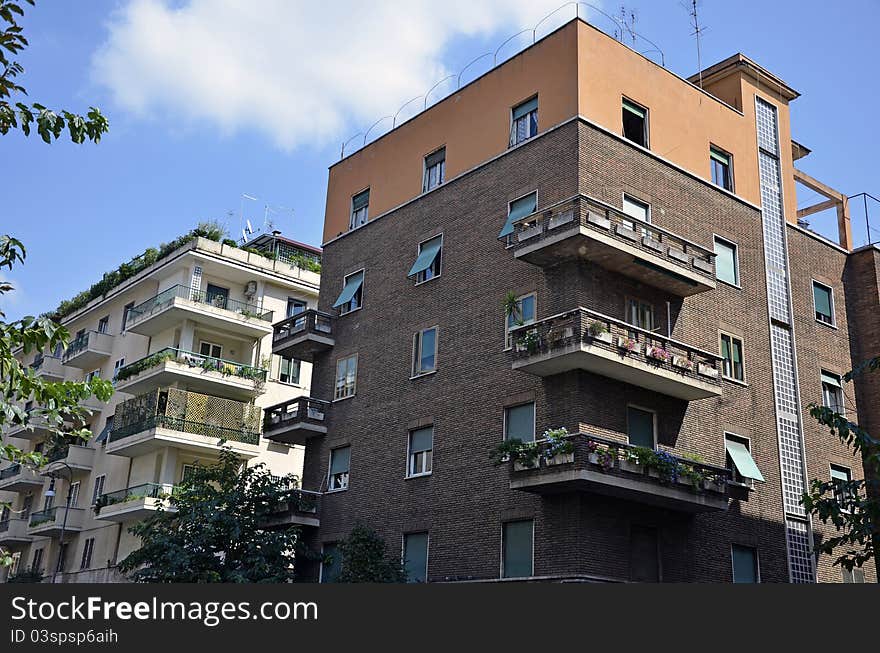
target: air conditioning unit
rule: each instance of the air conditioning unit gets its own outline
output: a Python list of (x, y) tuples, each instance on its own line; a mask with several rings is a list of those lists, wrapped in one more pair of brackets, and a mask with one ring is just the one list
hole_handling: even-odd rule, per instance
[(256, 295), (257, 291), (257, 280), (251, 280), (246, 283), (244, 291), (244, 296), (251, 300)]

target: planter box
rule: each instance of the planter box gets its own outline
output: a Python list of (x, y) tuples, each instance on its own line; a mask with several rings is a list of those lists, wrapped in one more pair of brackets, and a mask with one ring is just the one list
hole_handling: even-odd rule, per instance
[(595, 335), (590, 335), (589, 337), (594, 340), (608, 344), (612, 344), (613, 338), (611, 332), (605, 332)]
[(592, 212), (588, 212), (587, 218), (587, 222), (591, 224), (607, 230), (611, 228), (611, 224), (610, 220), (599, 214)]
[(538, 225), (526, 228), (521, 230), (517, 235), (518, 241), (521, 242), (532, 238), (537, 236), (541, 234), (542, 230), (542, 225), (539, 223)]
[(534, 465), (528, 466), (524, 464), (517, 461), (513, 463), (513, 470), (516, 472), (524, 471), (533, 470), (538, 468), (538, 462), (536, 461)]
[(546, 466), (552, 466), (573, 463), (574, 461), (574, 453), (568, 453), (566, 454), (559, 454), (555, 456), (548, 458), (543, 459)]
[[(669, 357), (668, 352), (657, 347), (653, 346), (647, 346), (646, 349), (646, 355), (647, 357), (660, 362), (664, 362), (668, 361)], [(662, 351), (663, 353), (658, 353)]]
[(669, 257), (680, 262), (687, 264), (689, 261), (689, 256), (683, 251), (672, 247), (668, 247), (668, 253)]
[(615, 229), (615, 233), (620, 236), (626, 239), (636, 242), (640, 241), (639, 235), (636, 231), (622, 225), (617, 225)]
[(718, 369), (701, 363), (698, 363), (697, 370), (699, 374), (713, 379), (718, 378)]
[[(624, 351), (628, 351), (626, 344), (629, 339), (619, 336), (617, 339), (617, 346)], [(633, 353), (641, 353), (641, 344), (636, 342), (634, 348), (630, 351)]]
[(644, 474), (645, 468), (641, 465), (635, 462), (624, 460), (619, 460), (619, 468), (623, 471), (638, 474)]
[(694, 258), (693, 262), (693, 266), (699, 270), (708, 274), (713, 274), (714, 270), (713, 264), (698, 258)]
[(661, 242), (647, 236), (642, 238), (642, 244), (646, 247), (650, 249), (654, 250), (658, 252), (663, 252), (663, 246)]
[(570, 209), (561, 213), (552, 215), (548, 221), (548, 229), (554, 229), (560, 226), (573, 222), (574, 218), (574, 211)]
[(685, 357), (673, 355), (672, 360), (672, 366), (685, 370), (692, 370), (693, 366), (690, 360)]

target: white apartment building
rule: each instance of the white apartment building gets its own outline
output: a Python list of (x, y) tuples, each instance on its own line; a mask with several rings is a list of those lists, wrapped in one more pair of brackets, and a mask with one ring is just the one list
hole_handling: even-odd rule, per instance
[[(115, 565), (139, 545), (128, 527), (152, 513), (165, 495), (186, 476), (191, 466), (208, 464), (217, 458), (221, 438), (251, 464), (265, 462), (274, 474), (302, 473), (303, 447), (278, 444), (262, 438), (262, 410), (310, 393), (311, 364), (272, 355), (273, 323), (317, 305), (320, 275), (305, 268), (304, 259), (320, 260), (320, 251), (275, 235), (258, 237), (244, 249), (197, 237), (62, 320), (72, 337), (67, 350), (28, 356), (23, 362), (50, 381), (83, 380), (95, 375), (114, 380), (115, 393), (106, 405), (89, 399), (91, 439), (51, 453), (50, 463), (38, 471), (7, 464), (0, 472), (0, 499), (13, 503), (0, 517), (0, 545), (14, 552), (14, 568), (0, 571), (0, 579), (30, 568), (41, 570), (46, 581), (51, 580), (61, 553), (61, 570), (55, 582), (110, 582), (122, 580)], [(36, 424), (8, 429), (2, 436), (26, 451), (44, 450), (47, 431)]]

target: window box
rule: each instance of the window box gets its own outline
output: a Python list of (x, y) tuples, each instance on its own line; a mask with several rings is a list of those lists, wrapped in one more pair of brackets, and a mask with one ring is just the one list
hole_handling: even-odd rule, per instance
[(689, 256), (683, 251), (673, 247), (668, 247), (668, 253), (669, 257), (683, 263), (687, 264), (689, 261)]
[(714, 274), (714, 269), (712, 263), (699, 258), (694, 258), (693, 263), (694, 267), (708, 274)]
[(623, 225), (617, 225), (615, 229), (615, 233), (620, 236), (631, 241), (635, 242), (639, 242), (639, 234), (634, 230), (627, 227)]
[(569, 464), (574, 462), (574, 451), (569, 453), (561, 453), (551, 457), (542, 459), (545, 466), (553, 466), (565, 464)]
[(640, 464), (636, 461), (632, 460), (628, 460), (625, 458), (619, 459), (619, 466), (620, 470), (636, 474), (645, 474), (645, 468)]
[(594, 340), (608, 344), (612, 344), (613, 340), (612, 334), (607, 331), (594, 334), (590, 333), (590, 337)]
[(674, 355), (672, 358), (672, 365), (678, 368), (689, 371), (693, 370), (693, 363), (687, 358), (682, 356), (678, 356)]
[(628, 353), (641, 353), (641, 346), (638, 342), (633, 339), (619, 336), (617, 340), (617, 346)]
[(555, 213), (548, 219), (548, 229), (554, 229), (560, 226), (574, 222), (574, 209), (569, 210), (559, 213)]
[(648, 236), (642, 237), (642, 242), (645, 247), (652, 249), (658, 252), (663, 252), (663, 246), (661, 242), (654, 239)]
[(650, 345), (646, 347), (646, 356), (653, 359), (664, 362), (668, 361), (670, 355), (668, 351), (661, 346), (655, 345)]
[(589, 211), (587, 217), (588, 224), (589, 223), (607, 230), (611, 228), (611, 221), (607, 218), (599, 214)]
[(517, 237), (520, 242), (524, 241), (537, 236), (541, 234), (542, 230), (542, 224), (539, 222), (533, 226), (523, 228), (518, 232)]

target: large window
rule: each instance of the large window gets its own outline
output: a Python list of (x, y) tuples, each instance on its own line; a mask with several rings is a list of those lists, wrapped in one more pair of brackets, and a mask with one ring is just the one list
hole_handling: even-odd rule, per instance
[(408, 277), (414, 277), (417, 284), (421, 283), (440, 276), (442, 265), (442, 235), (439, 235), (419, 244), (419, 252), (416, 260), (408, 273)]
[(429, 545), (429, 537), (427, 532), (421, 532), (419, 533), (409, 533), (404, 535), (403, 542), (403, 562), (406, 575), (406, 582), (411, 583), (419, 583), (426, 582), (427, 578), (428, 551)]
[(733, 544), (731, 553), (732, 557), (733, 583), (756, 583), (760, 582), (759, 577), (758, 554), (754, 547), (744, 546)]
[(342, 399), (354, 396), (356, 392), (356, 386), (358, 358), (356, 354), (338, 360), (337, 364), (335, 384), (334, 399)]
[(538, 98), (536, 97), (513, 108), (512, 113), (512, 122), (510, 140), (510, 145), (514, 146), (536, 135), (538, 130)]
[(657, 528), (637, 525), (632, 525), (630, 535), (630, 580), (634, 582), (657, 582), (661, 581), (658, 531)]
[(413, 355), (412, 376), (417, 376), (430, 373), (436, 371), (438, 340), (438, 331), (437, 327), (431, 327), (420, 331), (415, 334), (413, 340)]
[(350, 456), (351, 450), (350, 446), (346, 446), (331, 450), (330, 455), (330, 462), (328, 478), (328, 491), (334, 491), (343, 490), (347, 489), (349, 484)]
[(424, 168), (423, 191), (424, 193), (444, 183), (445, 181), (445, 156), (446, 152), (445, 147), (443, 147), (424, 158)]
[(648, 109), (637, 104), (625, 98), (622, 101), (622, 112), (623, 136), (627, 139), (643, 147), (649, 147), (648, 130)]
[(515, 305), (515, 309), (508, 313), (506, 319), (506, 334), (505, 347), (510, 348), (514, 345), (511, 330), (519, 326), (529, 325), (534, 323), (536, 319), (536, 293), (531, 293), (517, 298)]
[(655, 413), (635, 406), (627, 406), (627, 434), (629, 444), (636, 446), (654, 449), (656, 444), (656, 426)]
[(353, 196), (351, 204), (350, 225), (350, 229), (354, 229), (365, 224), (368, 220), (368, 214), (370, 191), (371, 190), (367, 189)]
[(743, 344), (741, 339), (727, 334), (722, 333), (720, 337), (721, 345), (722, 371), (725, 378), (736, 380), (742, 382), (744, 381), (743, 350)]
[(43, 567), (44, 548), (39, 548), (34, 551), (32, 559), (31, 569), (35, 571), (42, 571)]
[(522, 520), (503, 523), (502, 533), (502, 578), (528, 577), (533, 575), (533, 556), (534, 524), (533, 520)]
[(409, 432), (407, 476), (412, 477), (430, 474), (432, 472), (433, 452), (433, 426), (414, 430)]
[(822, 370), (821, 375), (822, 395), (823, 405), (840, 414), (845, 416), (845, 409), (841, 378), (841, 376)]
[(364, 269), (344, 277), (344, 281), (343, 288), (333, 307), (338, 308), (341, 315), (346, 314), (359, 309), (363, 306), (363, 295)]
[(835, 325), (834, 312), (833, 292), (832, 288), (813, 280), (813, 290), (815, 317), (817, 321), (830, 325)]
[(716, 278), (731, 285), (739, 286), (739, 277), (737, 245), (716, 236), (714, 240)]
[(733, 191), (732, 158), (730, 154), (716, 147), (710, 146), (710, 162), (712, 183), (729, 191)]
[(531, 402), (505, 408), (504, 417), (504, 438), (507, 440), (519, 440), (523, 442), (533, 442), (535, 439), (535, 402)]
[(342, 557), (338, 547), (335, 543), (325, 543), (322, 548), (322, 554), (320, 583), (335, 583), (342, 569)]

